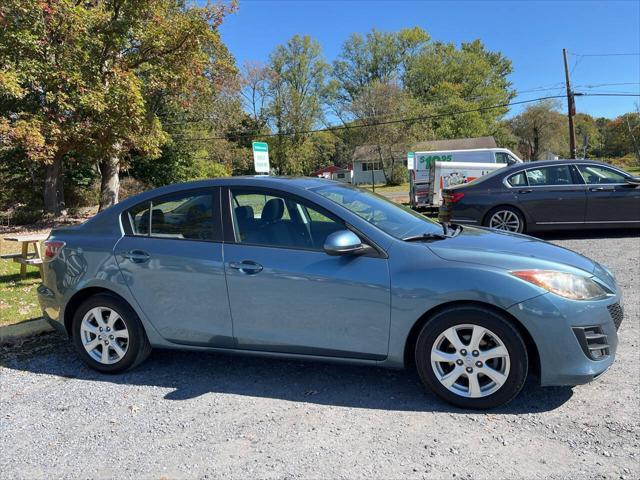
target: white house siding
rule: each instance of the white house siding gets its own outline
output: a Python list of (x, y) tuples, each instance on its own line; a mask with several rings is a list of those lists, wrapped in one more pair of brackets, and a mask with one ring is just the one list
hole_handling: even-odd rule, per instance
[(381, 169), (369, 170), (364, 170), (363, 166), (366, 163), (370, 166), (371, 162), (353, 162), (353, 177), (352, 183), (357, 185), (358, 184), (372, 184), (372, 171), (375, 184), (376, 183), (386, 183), (384, 173)]

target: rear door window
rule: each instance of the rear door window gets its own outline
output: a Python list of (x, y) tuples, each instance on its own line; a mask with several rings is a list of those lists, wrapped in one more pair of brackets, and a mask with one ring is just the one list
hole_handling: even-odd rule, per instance
[(183, 240), (213, 241), (219, 238), (219, 224), (220, 220), (217, 207), (213, 192), (209, 190), (201, 190), (176, 193), (168, 196), (164, 196), (136, 206), (127, 211), (128, 223), (125, 227), (128, 233), (139, 236), (145, 236)]
[(571, 173), (570, 165), (555, 165), (547, 167), (531, 169), (527, 170), (527, 179), (530, 186), (553, 186), (570, 185), (574, 183)]

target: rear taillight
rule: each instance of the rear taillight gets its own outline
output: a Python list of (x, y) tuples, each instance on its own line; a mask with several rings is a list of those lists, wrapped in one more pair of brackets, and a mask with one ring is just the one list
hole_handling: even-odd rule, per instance
[(45, 260), (51, 260), (55, 258), (62, 250), (65, 245), (65, 242), (53, 240), (46, 240), (44, 243), (45, 248), (44, 257)]
[(455, 203), (462, 199), (463, 198), (465, 194), (460, 192), (461, 193), (449, 193), (448, 198), (450, 203)]

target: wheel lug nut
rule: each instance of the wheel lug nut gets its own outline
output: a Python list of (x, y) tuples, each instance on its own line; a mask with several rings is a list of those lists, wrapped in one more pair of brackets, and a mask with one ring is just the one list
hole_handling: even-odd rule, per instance
[(479, 356), (479, 354), (478, 350), (474, 350), (472, 353), (473, 356), (475, 357)]
[(99, 331), (102, 332), (103, 330), (103, 328), (101, 327), (99, 327)]
[(109, 339), (113, 340), (114, 338), (114, 336), (113, 335), (109, 335)]
[(477, 361), (476, 363), (476, 367), (481, 368), (483, 365), (481, 361)]
[(470, 367), (467, 367), (466, 370), (467, 373), (472, 373), (473, 371), (474, 370)]
[(467, 355), (467, 351), (465, 349), (461, 349), (460, 352), (461, 355)]
[(456, 364), (460, 366), (463, 365), (463, 361), (460, 359), (459, 358), (456, 362)]
[(109, 328), (111, 327), (108, 327), (106, 329), (108, 333), (111, 329)]

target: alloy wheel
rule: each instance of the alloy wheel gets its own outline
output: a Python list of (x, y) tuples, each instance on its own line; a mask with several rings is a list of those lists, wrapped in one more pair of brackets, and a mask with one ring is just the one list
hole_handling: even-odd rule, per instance
[(521, 222), (517, 214), (512, 211), (508, 210), (499, 210), (492, 215), (489, 223), (489, 227), (494, 229), (507, 231), (514, 232), (520, 232)]
[(449, 328), (439, 335), (433, 344), (430, 358), (433, 371), (439, 382), (451, 392), (459, 396), (471, 398), (479, 398), (488, 396), (496, 392), (504, 385), (508, 378), (511, 364), (508, 351), (503, 341), (492, 331), (482, 326), (471, 324), (461, 324)]
[(96, 361), (105, 365), (110, 365), (119, 362), (126, 355), (129, 345), (129, 332), (125, 323), (120, 315), (113, 309), (106, 307), (94, 307), (85, 314), (82, 320), (80, 328), (81, 341), (83, 346), (89, 355)]

